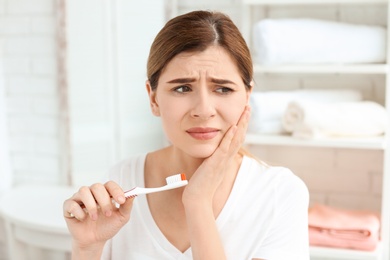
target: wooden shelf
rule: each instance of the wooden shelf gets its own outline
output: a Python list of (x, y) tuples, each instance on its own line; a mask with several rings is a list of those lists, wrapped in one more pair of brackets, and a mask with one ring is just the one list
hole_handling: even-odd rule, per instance
[(345, 260), (378, 260), (381, 254), (380, 255), (381, 249), (381, 244), (379, 244), (376, 250), (371, 252), (369, 251), (352, 250), (348, 249), (327, 248), (325, 247), (315, 247), (311, 246), (310, 249), (310, 256), (313, 257), (323, 257), (325, 256), (330, 259)]
[(251, 5), (266, 5), (270, 4), (275, 5), (289, 5), (308, 4), (312, 5), (319, 4), (317, 5), (332, 4), (385, 4), (389, 1), (385, 0), (242, 0), (243, 5), (244, 4)]
[(271, 145), (294, 146), (317, 147), (337, 148), (364, 149), (384, 150), (386, 146), (386, 140), (384, 137), (362, 138), (332, 138), (310, 139), (300, 139), (296, 138), (286, 135), (263, 135), (247, 133), (245, 141), (245, 145)]
[(309, 74), (313, 73), (320, 74), (381, 74), (385, 75), (389, 70), (389, 66), (386, 64), (355, 64), (351, 65), (335, 64), (330, 64), (324, 65), (320, 64), (308, 65), (264, 65), (254, 64), (254, 73), (298, 73)]

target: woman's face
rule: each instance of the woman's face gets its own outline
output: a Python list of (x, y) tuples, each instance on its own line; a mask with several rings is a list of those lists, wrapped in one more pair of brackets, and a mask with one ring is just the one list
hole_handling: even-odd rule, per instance
[(153, 114), (161, 117), (165, 132), (172, 145), (189, 155), (196, 158), (206, 158), (212, 154), (229, 128), (237, 123), (248, 102), (250, 92), (245, 87), (235, 63), (226, 51), (221, 46), (210, 46), (204, 52), (187, 53), (180, 53), (170, 61), (161, 73), (156, 91), (151, 91), (149, 84), (147, 84)]

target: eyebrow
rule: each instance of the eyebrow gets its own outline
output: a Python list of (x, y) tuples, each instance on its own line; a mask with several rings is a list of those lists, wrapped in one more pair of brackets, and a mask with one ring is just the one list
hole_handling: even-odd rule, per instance
[(220, 84), (224, 85), (222, 84), (231, 84), (235, 85), (236, 84), (232, 81), (225, 79), (217, 79), (213, 78), (210, 80), (214, 83)]
[[(166, 83), (182, 83), (180, 84), (187, 83), (191, 83), (196, 81), (196, 79), (194, 78), (178, 78), (169, 81)], [(226, 79), (221, 79), (211, 78), (211, 82), (218, 84), (235, 84), (234, 82)]]
[(168, 83), (188, 83), (195, 82), (195, 79), (193, 78), (176, 78), (178, 79), (174, 79), (167, 82)]

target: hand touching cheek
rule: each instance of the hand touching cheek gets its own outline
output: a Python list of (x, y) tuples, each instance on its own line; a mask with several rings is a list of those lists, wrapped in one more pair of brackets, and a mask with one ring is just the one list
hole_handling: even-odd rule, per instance
[(231, 126), (224, 136), (219, 145), (211, 156), (204, 160), (204, 161), (196, 171), (190, 180), (183, 194), (183, 204), (190, 203), (194, 201), (205, 201), (211, 204), (215, 193), (225, 176), (226, 171), (231, 167), (235, 157), (236, 156), (244, 141), (247, 128), (250, 116), (250, 107), (246, 106), (237, 124)]

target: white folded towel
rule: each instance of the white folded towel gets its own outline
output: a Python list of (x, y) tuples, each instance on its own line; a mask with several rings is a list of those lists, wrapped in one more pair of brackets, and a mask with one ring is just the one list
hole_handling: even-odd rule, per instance
[(249, 126), (248, 131), (252, 133), (265, 134), (276, 134), (285, 133), (282, 124), (282, 118), (286, 110), (289, 103), (294, 100), (299, 101), (333, 102), (348, 101), (358, 101), (362, 100), (362, 95), (358, 90), (344, 89), (298, 89), (300, 90), (278, 91), (256, 91), (251, 94), (250, 101), (252, 109), (252, 114)]
[(360, 137), (381, 135), (385, 133), (388, 126), (388, 116), (385, 108), (381, 105), (372, 101), (350, 102), (326, 103), (302, 102), (293, 102), (289, 104), (285, 114), (284, 113), (282, 124), (286, 131), (292, 133), (293, 137), (312, 138), (324, 136), (333, 137), (331, 136), (348, 137)]
[(264, 64), (277, 64), (300, 63), (304, 64), (323, 63), (381, 63), (385, 62), (386, 56), (386, 28), (379, 26), (373, 26), (352, 24), (333, 21), (299, 18), (301, 19), (265, 19), (258, 22), (254, 25), (253, 33), (254, 51), (254, 58), (256, 62)]

